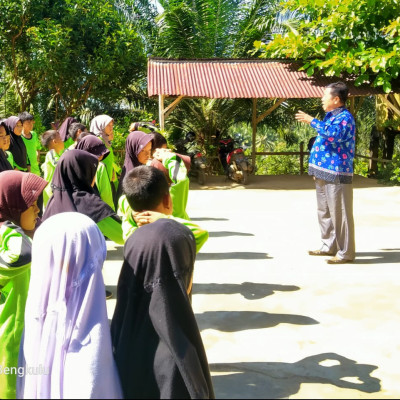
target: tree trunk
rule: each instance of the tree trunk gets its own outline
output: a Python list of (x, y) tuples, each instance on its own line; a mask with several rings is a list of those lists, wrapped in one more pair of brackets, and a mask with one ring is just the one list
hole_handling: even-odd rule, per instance
[[(376, 126), (373, 126), (372, 128), (370, 137), (369, 156), (373, 158), (378, 158), (379, 154), (379, 132), (376, 128)], [(378, 165), (377, 161), (373, 160), (369, 160), (369, 165), (368, 176), (370, 177), (374, 177), (377, 175), (378, 171)]]
[(400, 133), (400, 131), (395, 131), (391, 129), (387, 128), (385, 128), (383, 134), (384, 143), (383, 150), (383, 158), (385, 159), (392, 160), (393, 156), (394, 148), (394, 143), (396, 135)]

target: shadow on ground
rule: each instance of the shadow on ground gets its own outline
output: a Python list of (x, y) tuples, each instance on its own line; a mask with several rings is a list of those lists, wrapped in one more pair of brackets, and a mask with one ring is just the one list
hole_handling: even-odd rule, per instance
[(215, 393), (217, 398), (268, 398), (273, 399), (286, 398), (297, 393), (302, 383), (310, 383), (329, 384), (341, 388), (352, 389), (368, 393), (375, 393), (380, 391), (381, 387), (379, 379), (369, 376), (378, 366), (363, 364), (357, 364), (357, 362), (334, 353), (325, 353), (305, 358), (295, 363), (271, 362), (260, 362), (224, 363), (210, 364)]
[(286, 285), (280, 285), (244, 282), (241, 284), (227, 284), (205, 283), (199, 284), (195, 283), (193, 286), (193, 294), (234, 294), (239, 293), (245, 298), (251, 300), (260, 299), (271, 295), (278, 291), (296, 291), (300, 289), (298, 286)]
[(400, 251), (394, 251), (400, 249), (382, 249), (382, 251), (376, 252), (356, 252), (356, 258), (353, 264), (371, 264), (392, 263), (400, 263)]
[(234, 332), (253, 329), (257, 329), (270, 328), (278, 325), (282, 323), (298, 325), (312, 325), (320, 323), (312, 318), (300, 315), (286, 314), (273, 314), (264, 312), (242, 311), (207, 311), (207, 312), (195, 314), (195, 315), (200, 331), (208, 329), (212, 329), (227, 332)]
[(271, 259), (267, 253), (251, 252), (223, 252), (221, 253), (198, 253), (196, 259), (197, 260), (215, 260), (236, 259), (250, 260), (255, 259)]
[(219, 237), (236, 236), (255, 236), (254, 234), (250, 233), (237, 232), (227, 231), (218, 231), (214, 232), (209, 232), (209, 237)]
[(118, 260), (123, 261), (123, 254), (124, 246), (120, 245), (122, 246), (118, 246), (112, 249), (108, 249), (107, 252), (107, 258), (105, 259), (113, 261)]
[(199, 218), (191, 218), (191, 221), (227, 221), (230, 219), (224, 218), (218, 218), (206, 217), (203, 217)]

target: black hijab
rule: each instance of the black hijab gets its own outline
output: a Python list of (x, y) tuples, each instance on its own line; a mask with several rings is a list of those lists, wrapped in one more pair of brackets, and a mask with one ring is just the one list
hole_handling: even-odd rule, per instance
[(119, 279), (117, 293), (117, 302), (111, 326), (114, 353), (121, 380), (125, 398), (215, 398), (205, 351), (187, 292), (192, 277), (196, 252), (195, 241), (192, 233), (187, 227), (173, 220), (161, 219), (138, 229), (128, 238), (124, 248), (124, 261)]
[(49, 201), (42, 219), (43, 221), (53, 215), (63, 212), (75, 211), (86, 215), (92, 219), (96, 223), (110, 216), (118, 220), (120, 220), (115, 213), (95, 192), (91, 185), (96, 174), (98, 163), (97, 157), (85, 151), (73, 149), (63, 153), (57, 164), (51, 184), (53, 195)]
[(103, 142), (102, 140), (92, 134), (89, 134), (81, 139), (76, 145), (76, 149), (83, 150), (88, 152), (96, 156), (97, 157), (103, 156), (103, 159), (107, 157), (110, 153), (110, 151)]
[(7, 158), (6, 154), (1, 148), (0, 151), (0, 172), (2, 172), (8, 170), (13, 170), (13, 169)]
[[(7, 156), (4, 150), (2, 149), (0, 149), (0, 172), (8, 170), (13, 170), (13, 168), (7, 159)], [(7, 135), (8, 133), (6, 127), (3, 121), (1, 119), (0, 122), (0, 127), (2, 126), (6, 131)], [(0, 140), (2, 140), (1, 137)]]
[(28, 165), (27, 160), (27, 152), (25, 144), (23, 141), (22, 137), (15, 134), (14, 130), (19, 120), (19, 118), (15, 116), (11, 116), (3, 121), (7, 132), (10, 136), (10, 146), (9, 151), (12, 153), (14, 161), (19, 168), (20, 169), (27, 170)]
[(71, 117), (67, 117), (62, 124), (58, 130), (61, 139), (64, 143), (69, 137), (68, 132), (69, 128), (72, 123), (78, 122), (75, 118)]

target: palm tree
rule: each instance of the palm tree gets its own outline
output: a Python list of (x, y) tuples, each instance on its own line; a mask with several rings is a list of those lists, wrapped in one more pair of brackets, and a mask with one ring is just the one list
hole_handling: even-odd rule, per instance
[[(258, 54), (250, 54), (255, 40), (262, 40), (274, 24), (279, 0), (158, 0), (164, 10), (157, 20), (159, 29), (157, 40), (153, 48), (153, 56), (184, 59), (207, 58), (257, 58)], [(178, 127), (182, 131), (192, 130), (196, 133), (198, 138), (205, 146), (206, 151), (213, 152), (213, 138), (218, 130), (222, 134), (228, 131), (229, 126), (237, 122), (249, 120), (250, 101), (245, 99), (230, 100), (226, 99), (186, 99), (181, 102), (168, 121), (170, 128)]]

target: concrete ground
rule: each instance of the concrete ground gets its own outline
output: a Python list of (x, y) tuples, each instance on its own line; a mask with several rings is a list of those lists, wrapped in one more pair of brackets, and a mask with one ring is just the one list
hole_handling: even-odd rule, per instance
[[(307, 250), (320, 248), (313, 180), (307, 176), (254, 176), (246, 187), (228, 182), (222, 177), (209, 177), (205, 188), (192, 183), (187, 211), (193, 220), (210, 232), (210, 238), (197, 256), (194, 279), (193, 306), (206, 349), (217, 398), (400, 398), (400, 301), (399, 297), (400, 255), (400, 187), (381, 186), (374, 180), (356, 177), (354, 184), (354, 210), (356, 233), (357, 259), (353, 264), (327, 265), (324, 257), (309, 257)], [(105, 283), (114, 293), (122, 260), (122, 247), (108, 243), (109, 251), (104, 271)], [(107, 302), (110, 318), (115, 305), (115, 297)]]

